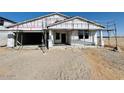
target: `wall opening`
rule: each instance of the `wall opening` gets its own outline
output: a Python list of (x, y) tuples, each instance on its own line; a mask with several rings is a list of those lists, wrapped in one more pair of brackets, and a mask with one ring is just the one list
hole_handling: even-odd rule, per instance
[[(25, 33), (24, 31), (23, 33), (18, 33), (18, 39), (17, 40), (21, 43), (22, 42), (22, 45), (40, 45), (44, 43), (44, 36), (43, 33)], [(15, 40), (17, 38), (17, 35), (16, 35)], [(17, 33), (16, 34), (17, 34)]]

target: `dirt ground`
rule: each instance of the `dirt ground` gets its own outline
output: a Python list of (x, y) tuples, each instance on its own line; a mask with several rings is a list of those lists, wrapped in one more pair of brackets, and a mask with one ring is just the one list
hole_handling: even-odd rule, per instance
[(14, 79), (35, 80), (95, 80), (105, 80), (124, 79), (124, 52), (115, 52), (108, 48), (89, 48), (85, 49), (77, 48), (73, 48), (51, 49), (47, 51), (44, 53), (40, 50), (25, 49), (19, 50), (3, 48), (0, 48), (0, 79)]
[[(110, 38), (110, 44), (108, 40), (109, 39), (104, 39), (105, 43), (105, 45), (115, 46), (116, 45), (115, 38)], [(124, 37), (119, 37), (121, 38), (117, 38), (118, 44), (118, 45), (124, 52)]]

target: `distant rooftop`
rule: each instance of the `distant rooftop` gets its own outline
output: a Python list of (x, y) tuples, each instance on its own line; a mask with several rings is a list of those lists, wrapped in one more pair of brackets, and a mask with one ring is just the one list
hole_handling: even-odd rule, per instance
[(14, 23), (18, 23), (16, 22), (3, 17), (0, 17), (0, 19), (1, 19)]

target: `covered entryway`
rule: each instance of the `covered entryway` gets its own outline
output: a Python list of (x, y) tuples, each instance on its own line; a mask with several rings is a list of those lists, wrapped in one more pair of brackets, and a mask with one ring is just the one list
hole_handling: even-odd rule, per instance
[(69, 36), (69, 31), (63, 30), (52, 30), (53, 36), (53, 42), (55, 45), (57, 44), (61, 45), (60, 44), (64, 45), (62, 44), (69, 44), (69, 40), (70, 34)]

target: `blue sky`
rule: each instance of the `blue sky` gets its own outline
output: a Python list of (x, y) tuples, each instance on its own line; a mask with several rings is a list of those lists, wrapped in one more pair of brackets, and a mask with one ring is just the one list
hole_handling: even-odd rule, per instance
[[(118, 35), (124, 35), (124, 28), (123, 30), (124, 26), (124, 12), (63, 12), (61, 13), (69, 16), (80, 16), (88, 19), (93, 21), (104, 22), (110, 20), (114, 20), (116, 22), (117, 26)], [(0, 16), (10, 19), (14, 21), (19, 22), (29, 19), (44, 15), (51, 13), (52, 12), (0, 12)]]

